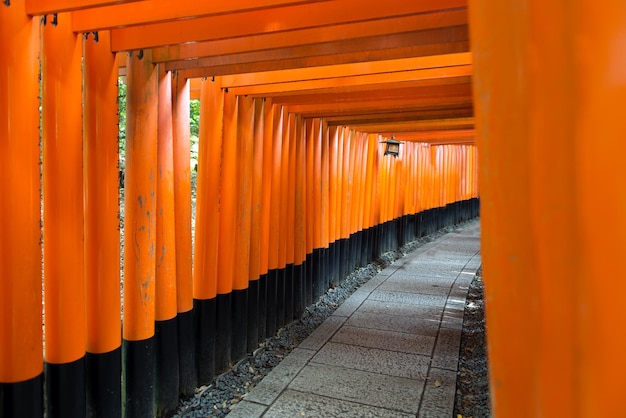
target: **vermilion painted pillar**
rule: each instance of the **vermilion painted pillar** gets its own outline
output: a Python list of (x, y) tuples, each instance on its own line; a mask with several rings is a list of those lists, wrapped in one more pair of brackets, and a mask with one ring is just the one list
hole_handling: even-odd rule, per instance
[(235, 181), (227, 186), (235, 189), (235, 208), (236, 216), (234, 222), (235, 231), (234, 238), (234, 250), (236, 260), (233, 266), (232, 319), (232, 338), (231, 355), (233, 360), (237, 361), (245, 356), (247, 347), (248, 311), (248, 295), (250, 268), (251, 232), (251, 211), (253, 187), (253, 166), (255, 106), (254, 101), (251, 97), (238, 97), (237, 117), (237, 136), (229, 140), (236, 140), (236, 152), (237, 168)]
[(270, 100), (264, 100), (262, 119), (263, 126), (262, 133), (262, 150), (263, 154), (262, 183), (261, 217), (260, 236), (259, 271), (259, 302), (258, 313), (259, 317), (258, 336), (260, 341), (266, 336), (267, 326), (267, 316), (268, 308), (267, 304), (268, 292), (269, 262), (269, 250), (271, 241), (273, 241), (273, 232), (270, 228), (272, 184), (273, 184), (272, 174), (273, 170), (273, 138), (272, 134), (273, 126), (273, 107)]
[(177, 73), (172, 73), (172, 115), (173, 137), (173, 168), (174, 188), (176, 272), (176, 281), (179, 369), (179, 391), (184, 396), (192, 396), (197, 385), (197, 374), (194, 344), (192, 260), (191, 218), (191, 180), (190, 157), (190, 93), (189, 80), (179, 77)]
[(281, 178), (283, 111), (281, 105), (273, 105), (271, 111), (266, 114), (265, 127), (265, 135), (267, 141), (269, 135), (272, 139), (272, 183), (270, 201), (270, 225), (269, 229), (270, 233), (268, 249), (267, 305), (266, 322), (266, 336), (272, 336), (277, 329), (277, 272), (279, 268), (279, 247), (278, 232), (281, 227), (280, 208), (281, 190)]
[(300, 117), (296, 117), (296, 127), (293, 146), (295, 153), (294, 159), (295, 165), (294, 185), (295, 189), (294, 201), (294, 226), (295, 230), (294, 239), (294, 272), (293, 276), (296, 284), (294, 288), (294, 318), (299, 318), (307, 305), (307, 297), (305, 265), (306, 254), (306, 161), (305, 122)]
[(179, 387), (178, 348), (178, 340), (176, 276), (175, 202), (174, 197), (174, 170), (172, 108), (172, 74), (164, 70), (164, 66), (160, 64), (157, 69), (158, 75), (158, 120), (157, 143), (156, 244), (155, 323), (155, 396), (157, 416), (166, 416), (174, 411), (178, 404)]
[(120, 279), (119, 184), (117, 77), (118, 73), (115, 56), (110, 51), (110, 35), (105, 30), (96, 37), (92, 34), (84, 39), (83, 84), (84, 105), (83, 109), (84, 197), (85, 223), (84, 242), (85, 254), (86, 302), (87, 315), (86, 366), (87, 411), (89, 416), (121, 416), (121, 326)]
[(43, 360), (42, 333), (41, 226), (39, 122), (39, 85), (38, 81), (39, 63), (39, 19), (31, 19), (25, 14), (25, 1), (12, 1), (9, 7), (0, 6), (0, 44), (3, 52), (0, 58), (0, 342), (0, 417), (43, 417)]
[(70, 14), (49, 17), (42, 30), (42, 106), (44, 230), (44, 261), (46, 393), (46, 412), (48, 417), (80, 417), (86, 415), (85, 368), (86, 317), (83, 227), (82, 76), (81, 72), (82, 46), (81, 38), (72, 32)]
[(252, 185), (250, 213), (250, 252), (248, 294), (247, 345), (247, 352), (253, 352), (257, 347), (259, 340), (259, 333), (260, 315), (259, 311), (260, 293), (261, 259), (262, 247), (267, 246), (262, 237), (263, 210), (262, 206), (264, 187), (264, 179), (263, 175), (264, 165), (264, 100), (258, 97), (254, 102), (254, 121), (253, 126), (251, 179)]
[(626, 46), (626, 3), (612, 0), (599, 4), (589, 1), (526, 2), (522, 5), (492, 1), (473, 1), (470, 5), (470, 24), (475, 67), (474, 86), (479, 153), (483, 259), (493, 411), (496, 417), (549, 416), (601, 417), (621, 414), (626, 357), (622, 354), (626, 337), (620, 328), (626, 318), (622, 303), (626, 284), (620, 271), (626, 232), (626, 191), (624, 187), (623, 162), (626, 149), (626, 124), (622, 105), (626, 90), (625, 54)]
[(123, 334), (123, 381), (124, 385), (123, 412), (126, 417), (152, 417), (154, 404), (155, 299), (157, 198), (157, 174), (158, 86), (157, 72), (149, 51), (127, 53), (127, 98), (126, 165), (124, 202), (125, 207), (124, 230), (124, 311)]
[(286, 324), (286, 308), (287, 300), (291, 297), (288, 293), (286, 272), (287, 268), (287, 245), (290, 228), (292, 228), (287, 219), (288, 209), (289, 165), (290, 133), (290, 118), (288, 110), (284, 110), (284, 117), (282, 118), (281, 143), (281, 153), (279, 162), (281, 169), (280, 186), (279, 209), (280, 223), (277, 229), (278, 249), (278, 266), (276, 280), (277, 301), (276, 299), (277, 310), (276, 314), (278, 329)]
[(217, 328), (215, 356), (215, 368), (216, 372), (222, 371), (228, 368), (231, 360), (232, 336), (232, 296), (236, 258), (236, 231), (237, 201), (237, 125), (238, 103), (237, 98), (234, 94), (224, 93), (222, 146), (220, 180), (219, 209), (219, 256), (217, 262), (217, 289), (216, 308)]
[(220, 171), (222, 148), (222, 135), (224, 104), (224, 94), (220, 84), (220, 79), (201, 81), (200, 123), (198, 159), (196, 214), (194, 253), (193, 285), (195, 342), (197, 362), (198, 383), (205, 385), (210, 383), (213, 378), (215, 370), (215, 354), (217, 326), (216, 301), (218, 272), (218, 257), (220, 217)]

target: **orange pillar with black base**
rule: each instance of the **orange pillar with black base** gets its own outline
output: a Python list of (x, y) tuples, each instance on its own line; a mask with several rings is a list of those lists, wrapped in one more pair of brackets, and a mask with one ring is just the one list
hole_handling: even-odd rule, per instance
[(37, 418), (43, 416), (43, 350), (42, 335), (41, 224), (39, 123), (39, 85), (38, 81), (39, 65), (39, 19), (30, 19), (25, 12), (25, 1), (13, 1), (8, 7), (0, 6), (0, 43), (3, 49), (0, 65), (0, 287), (0, 417)]
[(314, 246), (314, 223), (315, 213), (314, 204), (315, 200), (314, 191), (314, 142), (311, 136), (313, 123), (311, 119), (307, 119), (305, 123), (305, 133), (304, 137), (305, 143), (305, 155), (306, 161), (305, 166), (306, 172), (306, 177), (305, 181), (306, 185), (306, 250), (307, 252), (305, 264), (306, 262), (305, 274), (306, 302), (307, 306), (316, 301), (315, 295), (313, 250)]
[(123, 334), (123, 412), (126, 417), (152, 417), (154, 402), (155, 299), (157, 199), (157, 173), (158, 89), (157, 72), (149, 51), (127, 53), (127, 98), (126, 165), (124, 202), (125, 207), (124, 230), (124, 311)]
[(42, 46), (43, 186), (45, 239), (44, 248), (45, 333), (46, 337), (45, 353), (46, 411), (47, 417), (80, 417), (86, 415), (85, 366), (86, 319), (83, 225), (82, 82), (81, 66), (82, 54), (82, 39), (72, 32), (70, 14), (61, 14), (48, 17), (42, 28)]
[[(273, 137), (271, 133), (273, 126), (273, 107), (270, 100), (263, 99), (263, 114), (258, 116), (262, 119), (262, 150), (263, 156), (262, 179), (261, 222), (259, 234), (260, 234), (259, 271), (258, 290), (259, 297), (258, 308), (258, 340), (260, 341), (266, 336), (267, 312), (267, 287), (269, 267), (269, 253), (270, 241), (273, 240), (273, 232), (270, 228), (271, 207), (271, 193), (273, 181), (272, 177), (273, 165)], [(255, 138), (255, 146), (258, 139)]]
[(306, 161), (305, 122), (298, 115), (295, 122), (296, 127), (292, 145), (295, 153), (294, 158), (295, 167), (294, 182), (294, 266), (293, 276), (295, 282), (294, 291), (294, 318), (300, 318), (307, 305), (305, 267), (306, 251)]
[(216, 310), (220, 216), (220, 172), (222, 148), (222, 135), (224, 104), (224, 94), (220, 84), (220, 78), (212, 80), (201, 80), (201, 86), (197, 189), (193, 279), (195, 353), (197, 365), (198, 384), (207, 385), (212, 381), (215, 371), (215, 353), (217, 329), (217, 314)]
[(236, 258), (236, 233), (235, 229), (237, 209), (236, 195), (237, 187), (237, 97), (232, 93), (224, 92), (224, 101), (221, 163), (219, 205), (219, 254), (217, 266), (216, 328), (215, 371), (219, 372), (227, 369), (231, 361), (232, 337), (232, 296)]
[(330, 156), (329, 152), (330, 146), (329, 131), (325, 121), (321, 119), (320, 124), (321, 148), (321, 171), (320, 184), (321, 191), (320, 212), (320, 253), (321, 255), (320, 260), (322, 268), (322, 294), (328, 290), (330, 282), (330, 274), (329, 230), (330, 202), (329, 177), (330, 173)]
[(157, 181), (156, 233), (155, 308), (155, 397), (157, 416), (166, 416), (174, 412), (178, 403), (179, 388), (178, 343), (176, 273), (175, 205), (174, 194), (174, 170), (172, 108), (172, 72), (165, 72), (163, 64), (157, 66), (158, 80)]
[(191, 181), (190, 158), (190, 95), (189, 80), (179, 77), (175, 71), (172, 75), (172, 110), (173, 144), (174, 209), (175, 213), (176, 288), (177, 306), (178, 340), (179, 372), (179, 393), (184, 396), (191, 396), (194, 392), (197, 382), (196, 358), (194, 344), (193, 309), (192, 254), (191, 225)]
[(282, 154), (283, 108), (279, 105), (273, 105), (271, 111), (266, 114), (265, 127), (265, 137), (272, 137), (272, 169), (271, 180), (272, 184), (270, 202), (270, 233), (268, 249), (268, 271), (266, 291), (266, 337), (272, 336), (278, 327), (277, 316), (277, 302), (278, 297), (277, 290), (277, 279), (279, 267), (279, 245), (278, 232), (281, 227), (280, 209), (281, 189), (282, 182), (281, 179), (282, 170), (281, 166)]
[(263, 219), (262, 206), (264, 187), (264, 179), (263, 175), (264, 163), (264, 100), (257, 97), (254, 101), (254, 117), (253, 128), (251, 178), (252, 186), (250, 212), (250, 260), (249, 265), (247, 339), (247, 352), (254, 352), (259, 342), (259, 331), (260, 317), (259, 313), (260, 293), (261, 259), (262, 247), (268, 245), (262, 239), (262, 225)]
[(120, 270), (119, 257), (120, 249), (119, 214), (118, 134), (117, 99), (118, 94), (117, 79), (118, 70), (114, 53), (110, 53), (110, 35), (106, 31), (95, 35), (91, 34), (83, 39), (83, 86), (84, 104), (83, 113), (84, 195), (85, 229), (84, 233), (87, 325), (86, 361), (87, 416), (121, 416), (121, 357)]
[(247, 348), (248, 306), (248, 294), (250, 267), (251, 211), (253, 184), (252, 174), (253, 164), (255, 107), (253, 97), (237, 97), (236, 130), (236, 137), (231, 139), (236, 142), (236, 173), (234, 181), (227, 186), (234, 189), (235, 206), (233, 254), (232, 329), (231, 357), (234, 362), (245, 356)]
[(295, 241), (296, 231), (295, 216), (296, 172), (296, 143), (297, 117), (295, 113), (290, 113), (288, 127), (289, 147), (287, 155), (288, 161), (287, 167), (288, 173), (287, 191), (285, 196), (287, 233), (286, 234), (286, 255), (285, 278), (285, 324), (290, 323), (294, 318), (294, 312), (296, 304), (300, 302), (299, 294), (301, 287), (294, 274), (295, 262)]

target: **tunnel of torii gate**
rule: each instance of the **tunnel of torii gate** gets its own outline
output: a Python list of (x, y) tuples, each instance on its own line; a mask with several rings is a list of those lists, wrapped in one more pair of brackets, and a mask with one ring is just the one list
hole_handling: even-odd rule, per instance
[[(226, 2), (155, 0), (3, 0), (0, 4), (0, 417), (29, 417), (136, 416), (167, 415), (180, 397), (207, 382), (283, 325), (356, 266), (421, 235), (477, 215), (480, 198), (492, 405), (496, 417), (621, 416), (622, 379), (626, 371), (623, 295), (626, 291), (617, 263), (626, 248), (626, 190), (621, 170), (626, 149), (626, 119), (623, 114), (626, 84), (626, 2), (614, 0), (604, 2), (460, 0), (234, 0)], [(195, 235), (192, 239), (189, 127), (189, 98), (201, 99)], [(117, 82), (121, 74), (127, 82), (126, 164), (122, 231), (120, 227)], [(393, 137), (401, 142), (398, 156), (386, 155), (384, 142)]]

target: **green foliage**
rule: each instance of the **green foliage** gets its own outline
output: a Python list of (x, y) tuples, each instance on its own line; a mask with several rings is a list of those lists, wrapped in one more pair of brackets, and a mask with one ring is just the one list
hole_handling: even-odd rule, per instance
[[(126, 133), (126, 105), (127, 87), (124, 81), (123, 77), (118, 77), (118, 104), (119, 128), (118, 132), (120, 161), (120, 168), (122, 171), (125, 167)], [(190, 100), (190, 146), (191, 150), (190, 161), (192, 168), (197, 162), (198, 154), (198, 143), (200, 119), (200, 102), (197, 98)]]
[(118, 126), (119, 152), (120, 159), (119, 162), (120, 168), (122, 171), (125, 167), (125, 157), (126, 135), (126, 101), (127, 87), (122, 77), (118, 77), (118, 115), (119, 119)]

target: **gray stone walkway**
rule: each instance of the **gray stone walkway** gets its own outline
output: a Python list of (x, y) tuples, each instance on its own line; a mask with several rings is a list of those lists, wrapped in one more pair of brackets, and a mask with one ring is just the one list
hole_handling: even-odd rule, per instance
[(469, 285), (481, 263), (479, 221), (474, 221), (423, 246), (382, 271), (354, 293), (314, 332), (265, 377), (228, 416), (236, 417), (452, 417), (456, 385), (456, 375), (465, 301)]

